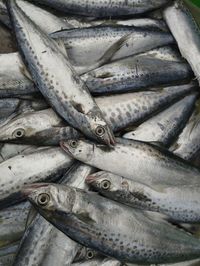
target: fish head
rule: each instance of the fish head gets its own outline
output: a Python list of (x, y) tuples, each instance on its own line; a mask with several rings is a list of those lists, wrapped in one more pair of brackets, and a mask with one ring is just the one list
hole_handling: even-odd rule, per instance
[(102, 194), (105, 195), (112, 193), (117, 193), (123, 189), (123, 184), (122, 180), (123, 178), (119, 176), (117, 176), (108, 172), (102, 171), (101, 171), (88, 176), (87, 175), (86, 182), (87, 184)]
[(74, 189), (68, 186), (66, 186), (55, 184), (40, 183), (36, 183), (34, 184), (25, 186), (22, 191), (22, 194), (27, 197), (30, 202), (34, 205), (37, 210), (44, 212), (53, 212), (56, 210), (63, 210), (70, 213), (73, 207), (75, 197), (75, 193)]
[(108, 123), (107, 124), (103, 118), (102, 119), (102, 114), (100, 114), (97, 112), (92, 112), (87, 114), (87, 118), (88, 122), (87, 128), (90, 128), (90, 132), (88, 132), (88, 133), (92, 139), (96, 140), (96, 141), (109, 146), (114, 146), (116, 142), (115, 139), (113, 132), (111, 128)]
[(61, 148), (71, 156), (77, 159), (86, 163), (91, 160), (91, 159), (94, 155), (95, 144), (89, 141), (78, 139), (69, 139), (71, 140), (61, 141), (60, 144)]
[(22, 114), (9, 121), (1, 127), (0, 128), (0, 141), (6, 141), (10, 142), (21, 143), (25, 140), (34, 136), (40, 131), (42, 126), (39, 122), (35, 121), (35, 120), (31, 114), (30, 116), (27, 114)]

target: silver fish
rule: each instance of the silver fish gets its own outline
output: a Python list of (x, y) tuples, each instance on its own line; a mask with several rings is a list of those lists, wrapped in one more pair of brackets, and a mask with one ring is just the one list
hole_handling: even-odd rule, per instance
[(87, 261), (74, 263), (73, 262), (72, 266), (121, 266), (125, 265), (120, 262), (114, 259), (106, 259), (96, 258), (89, 261)]
[(195, 167), (186, 161), (183, 160), (164, 149), (147, 143), (134, 140), (119, 139), (118, 137), (117, 144), (111, 150), (104, 145), (99, 145), (88, 141), (80, 140), (61, 141), (61, 146), (65, 151), (76, 159), (90, 165), (103, 170), (111, 172), (114, 174), (126, 177), (138, 182), (151, 186), (162, 183), (164, 179), (168, 185), (177, 185), (186, 184), (191, 185), (199, 182), (200, 174), (200, 169)]
[(22, 236), (25, 229), (27, 216), (31, 206), (29, 202), (24, 202), (14, 206), (4, 209), (0, 211), (0, 229), (1, 227), (0, 234), (0, 248), (1, 248), (14, 243), (19, 240)]
[(153, 1), (143, 0), (141, 3), (137, 0), (132, 0), (128, 2), (124, 0), (120, 1), (121, 0), (116, 0), (112, 2), (108, 0), (101, 2), (97, 0), (72, 0), (68, 1), (64, 0), (32, 0), (32, 2), (46, 5), (54, 8), (64, 12), (78, 15), (100, 17), (105, 17), (127, 15), (134, 15), (144, 13), (151, 10), (156, 9), (168, 3), (168, 0), (151, 0)]
[(66, 30), (62, 30), (54, 33), (50, 35), (53, 39), (58, 40), (62, 40), (67, 50), (67, 53), (72, 64), (78, 67), (83, 66), (85, 70), (85, 66), (95, 65), (94, 64), (102, 59), (107, 50), (123, 37), (128, 36), (122, 47), (118, 49), (111, 59), (114, 60), (120, 59), (132, 55), (134, 55), (145, 52), (164, 45), (170, 45), (173, 41), (172, 36), (168, 33), (156, 30), (149, 28), (143, 28), (128, 26), (121, 25), (109, 26), (105, 26), (101, 25), (103, 26), (98, 26), (85, 28)]
[(123, 135), (123, 137), (129, 139), (133, 139), (150, 142), (156, 142), (160, 144), (168, 147), (177, 137), (181, 132), (187, 123), (195, 107), (195, 103), (198, 96), (198, 94), (192, 94), (184, 97), (183, 99), (171, 106), (167, 109), (146, 121), (134, 130)]
[[(21, 244), (14, 263), (15, 266), (32, 266), (36, 263), (43, 266), (56, 266), (54, 265), (63, 266), (70, 266), (76, 257), (80, 250), (85, 251), (84, 259), (89, 259), (87, 256), (87, 249), (81, 246), (69, 238), (49, 223), (42, 217), (38, 214), (37, 216), (30, 225), (27, 230), (21, 242)], [(75, 163), (65, 174), (60, 181), (63, 185), (68, 183), (73, 186), (86, 189), (87, 185), (85, 182), (86, 177), (90, 174), (94, 172), (93, 168), (89, 166), (79, 163)]]
[[(29, 69), (35, 82), (45, 97), (61, 116), (74, 127), (81, 130), (86, 135), (91, 138), (95, 139), (108, 145), (113, 145), (115, 142), (113, 132), (106, 123), (100, 110), (89, 93), (87, 88), (83, 81), (77, 75), (69, 62), (68, 58), (62, 53), (56, 43), (46, 35), (38, 28), (31, 21), (23, 12), (16, 3), (15, 1), (8, 1), (8, 8), (11, 15), (19, 45), (28, 64)], [(34, 46), (32, 42), (33, 38), (36, 41)], [(67, 84), (68, 88), (66, 91), (66, 85)]]
[(8, 13), (7, 14), (7, 9), (5, 4), (4, 4), (3, 0), (0, 0), (0, 22), (2, 23), (9, 28), (11, 28), (11, 24)]
[(198, 100), (196, 107), (189, 121), (185, 127), (175, 143), (174, 143), (170, 149), (174, 153), (180, 157), (186, 160), (191, 160), (195, 158), (195, 157), (198, 153), (200, 149), (200, 135), (199, 137), (200, 121), (199, 108), (200, 100)]
[(60, 148), (48, 148), (39, 148), (31, 152), (27, 152), (27, 154), (18, 155), (7, 160), (1, 163), (0, 166), (1, 177), (0, 182), (0, 208), (2, 208), (13, 204), (21, 200), (22, 196), (20, 193), (21, 188), (26, 184), (35, 182), (39, 181), (50, 180), (55, 180), (62, 176), (64, 172), (74, 161), (68, 156), (66, 156)]
[(109, 198), (130, 206), (133, 207), (150, 211), (159, 212), (169, 216), (170, 220), (171, 220), (177, 223), (200, 223), (200, 206), (200, 191), (198, 183), (194, 184), (188, 185), (188, 183), (174, 186), (172, 185), (168, 185), (168, 180), (163, 180), (162, 184), (157, 185), (153, 184), (148, 186), (141, 183), (136, 182), (127, 178), (122, 177), (106, 172), (98, 172), (98, 173), (88, 176), (86, 180), (88, 185), (90, 185), (98, 191), (103, 195)]
[(167, 84), (171, 84), (179, 82), (183, 82), (183, 80), (187, 80), (192, 77), (192, 73), (191, 69), (188, 64), (182, 61), (180, 62), (173, 61), (163, 60), (156, 58), (151, 54), (141, 55), (131, 56), (127, 58), (115, 61), (82, 75), (82, 79), (84, 80), (86, 84), (89, 88), (91, 93), (95, 94), (104, 93), (115, 93), (131, 91), (136, 91), (154, 86), (158, 86)]
[[(196, 87), (195, 83), (191, 83), (186, 85), (164, 88), (157, 91), (152, 91), (114, 95), (103, 97), (99, 97), (95, 98), (96, 102), (103, 113), (106, 120), (110, 125), (113, 131), (116, 132), (129, 126), (135, 125), (142, 122), (145, 119), (159, 110), (167, 107), (169, 103), (173, 103), (175, 101), (191, 92)], [(24, 144), (24, 143), (42, 145), (56, 145), (63, 139), (70, 139), (80, 137), (80, 133), (71, 127), (62, 122), (62, 120), (51, 108), (36, 112), (27, 112), (16, 117), (8, 122), (0, 128), (0, 141), (14, 142)], [(109, 105), (111, 101), (113, 105)]]
[(181, 0), (173, 1), (172, 4), (164, 10), (164, 15), (166, 22), (175, 38), (179, 47), (180, 51), (182, 55), (189, 63), (194, 72), (197, 79), (200, 83), (200, 31), (196, 23), (191, 14)]
[(115, 202), (89, 192), (67, 186), (49, 184), (49, 185), (36, 184), (25, 188), (23, 192), (44, 217), (59, 229), (76, 241), (109, 256), (124, 262), (144, 264), (146, 263), (151, 264), (179, 262), (181, 261), (195, 259), (199, 257), (200, 247), (200, 240), (178, 229), (160, 218), (153, 213), (143, 212)]

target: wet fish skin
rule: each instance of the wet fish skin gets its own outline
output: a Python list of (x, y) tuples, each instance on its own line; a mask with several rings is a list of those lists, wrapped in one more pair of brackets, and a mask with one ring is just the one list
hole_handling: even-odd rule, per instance
[(74, 161), (68, 156), (66, 156), (60, 148), (44, 148), (39, 148), (36, 150), (34, 150), (27, 154), (18, 155), (9, 159), (4, 162), (0, 163), (0, 169), (2, 176), (0, 180), (0, 194), (1, 192), (0, 201), (0, 209), (10, 206), (18, 202), (23, 199), (23, 195), (20, 192), (21, 189), (25, 184), (32, 183), (39, 181), (50, 180), (55, 180), (62, 176), (64, 172)]
[[(190, 12), (181, 0), (173, 1), (172, 4), (164, 10), (164, 16), (165, 20), (176, 40), (182, 55), (189, 63), (194, 72), (197, 79), (200, 83), (200, 31), (195, 21)], [(182, 30), (184, 27), (184, 31)]]
[(151, 144), (134, 140), (121, 139), (117, 138), (117, 144), (111, 150), (104, 145), (98, 145), (89, 141), (77, 140), (62, 141), (61, 146), (65, 151), (76, 159), (99, 169), (111, 172), (114, 174), (126, 177), (138, 182), (151, 186), (153, 185), (162, 184), (163, 180), (167, 180), (167, 184), (176, 186), (177, 185), (186, 184), (191, 185), (199, 182), (200, 174), (199, 168), (195, 167), (186, 161), (179, 158), (167, 150)]
[(101, 2), (97, 0), (93, 1), (92, 0), (86, 1), (87, 0), (82, 1), (78, 0), (74, 1), (74, 0), (69, 1), (55, 0), (32, 0), (32, 2), (46, 5), (52, 7), (61, 11), (66, 11), (67, 13), (92, 17), (108, 17), (112, 16), (133, 15), (140, 14), (151, 10), (156, 9), (164, 5), (169, 1), (165, 0), (154, 0), (150, 2), (147, 0), (140, 2), (137, 0), (132, 0), (128, 2), (124, 0), (122, 1), (116, 0), (112, 3), (108, 0)]
[[(38, 214), (28, 228), (21, 242), (21, 245), (18, 251), (14, 265), (15, 266), (25, 266), (23, 265), (30, 266), (37, 262), (38, 265), (48, 266), (52, 265), (69, 266), (71, 265), (80, 249), (85, 251), (86, 249), (81, 246), (69, 238), (57, 229)], [(59, 181), (60, 183), (65, 184), (70, 184), (73, 186), (81, 188), (88, 188), (85, 182), (85, 178), (90, 174), (94, 172), (93, 168), (89, 166), (77, 162), (72, 165)], [(35, 252), (31, 252), (32, 249)]]
[(181, 132), (186, 125), (195, 107), (195, 103), (197, 99), (198, 95), (194, 93), (185, 97), (167, 109), (153, 117), (147, 120), (134, 130), (127, 133), (123, 135), (123, 138), (141, 140), (139, 141), (156, 142), (160, 144), (164, 146), (169, 147)]
[(114, 175), (108, 172), (104, 172), (102, 171), (89, 176), (86, 179), (87, 184), (89, 185), (106, 197), (135, 208), (137, 208), (149, 211), (159, 212), (163, 214), (168, 216), (170, 220), (176, 223), (199, 223), (200, 219), (200, 215), (199, 214), (200, 210), (199, 205), (200, 201), (199, 192), (199, 188), (198, 183), (192, 185), (184, 184), (179, 185), (175, 186), (167, 184), (167, 180), (163, 180), (162, 184), (148, 186), (120, 176)]
[(186, 160), (190, 160), (194, 159), (196, 155), (197, 155), (200, 148), (200, 141), (199, 132), (200, 124), (199, 109), (199, 105), (200, 101), (198, 100), (196, 107), (189, 121), (178, 138), (175, 142), (170, 148), (170, 149), (173, 153)]
[(3, 23), (6, 27), (11, 28), (11, 24), (10, 22), (9, 15), (8, 15), (6, 6), (3, 1), (4, 0), (1, 0), (0, 3), (0, 19), (1, 23)]
[(4, 247), (12, 244), (19, 240), (22, 236), (25, 229), (26, 221), (27, 216), (31, 206), (29, 202), (24, 202), (11, 207), (4, 209), (0, 211), (0, 228), (1, 226), (0, 235), (0, 250)]
[(53, 39), (58, 40), (62, 40), (67, 50), (67, 53), (71, 62), (75, 66), (80, 66), (93, 65), (97, 62), (100, 61), (108, 49), (123, 37), (128, 36), (126, 41), (123, 43), (122, 47), (118, 49), (111, 59), (116, 60), (133, 55), (145, 52), (164, 45), (168, 45), (173, 43), (173, 37), (168, 33), (150, 28), (137, 27), (120, 25), (110, 26), (105, 25), (85, 28), (80, 28), (68, 30), (63, 30), (53, 33), (50, 35)]
[(101, 266), (99, 265), (104, 266), (125, 266), (125, 264), (123, 264), (120, 262), (114, 259), (96, 259), (96, 258), (89, 261), (86, 261), (74, 263), (71, 265), (76, 266)]
[[(133, 125), (140, 123), (159, 110), (167, 107), (170, 101), (170, 104), (194, 90), (196, 89), (195, 82), (181, 86), (177, 86), (165, 88), (153, 91), (123, 94), (119, 95), (114, 95), (103, 97), (96, 97), (95, 99), (105, 118), (114, 132), (118, 131)], [(47, 109), (36, 112), (27, 112), (16, 117), (1, 127), (0, 132), (0, 141), (6, 142), (34, 144), (41, 145), (58, 145), (62, 139), (70, 139), (80, 137), (80, 133), (61, 121), (63, 120), (51, 109)], [(22, 133), (18, 136), (17, 131)], [(110, 104), (112, 101), (112, 107)]]
[[(158, 217), (154, 214), (140, 211), (101, 197), (96, 194), (83, 191), (67, 186), (34, 184), (36, 185), (27, 187), (23, 191), (24, 193), (44, 217), (67, 235), (82, 244), (101, 252), (110, 257), (113, 257), (123, 262), (136, 263), (142, 264), (143, 263), (155, 264), (167, 262), (177, 262), (200, 257), (199, 254), (200, 243), (198, 239), (180, 230)], [(39, 204), (39, 198), (43, 195), (47, 195), (48, 199), (45, 207)], [(95, 214), (90, 212), (90, 210), (96, 208)], [(112, 211), (112, 218), (108, 215)]]
[(101, 67), (91, 71), (81, 76), (85, 82), (89, 89), (92, 94), (111, 93), (117, 93), (131, 91), (137, 91), (146, 89), (153, 86), (163, 86), (167, 84), (173, 85), (175, 83), (190, 79), (192, 76), (192, 72), (188, 64), (184, 62), (179, 62), (163, 60), (156, 58), (150, 54), (149, 57), (146, 53), (145, 55), (130, 56), (130, 57), (112, 62)]
[[(57, 44), (35, 26), (22, 11), (18, 6), (15, 1), (8, 1), (7, 5), (12, 19), (15, 31), (20, 48), (23, 52), (33, 78), (38, 87), (45, 97), (61, 116), (74, 127), (81, 130), (87, 136), (108, 145), (114, 145), (114, 134), (106, 123), (100, 110), (89, 93), (87, 88), (77, 75), (69, 62), (68, 58), (61, 51)], [(34, 38), (36, 44), (34, 47), (31, 43)], [(66, 94), (66, 84), (69, 86)]]

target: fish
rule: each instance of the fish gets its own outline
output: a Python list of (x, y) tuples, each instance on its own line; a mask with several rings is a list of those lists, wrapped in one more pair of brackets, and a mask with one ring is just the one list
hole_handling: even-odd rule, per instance
[[(129, 93), (117, 95), (112, 95), (103, 97), (96, 97), (95, 100), (102, 112), (105, 119), (115, 133), (126, 128), (142, 122), (155, 113), (167, 107), (169, 103), (171, 104), (196, 89), (195, 83), (186, 84), (186, 85), (163, 88), (159, 90)], [(66, 139), (71, 139), (81, 137), (80, 133), (65, 123), (63, 121), (51, 108), (35, 112), (31, 111), (19, 115), (9, 121), (0, 127), (0, 142), (8, 142), (21, 144), (52, 145), (58, 145), (61, 140)], [(109, 105), (111, 101), (113, 105)]]
[(122, 38), (128, 36), (126, 41), (123, 44), (109, 60), (116, 60), (133, 55), (139, 54), (156, 48), (161, 46), (166, 45), (172, 44), (174, 40), (170, 33), (165, 32), (148, 28), (131, 26), (119, 25), (110, 26), (104, 25), (99, 26), (62, 30), (49, 35), (55, 40), (62, 40), (64, 43), (70, 61), (76, 69), (81, 66), (84, 68), (79, 71), (79, 74), (83, 74), (84, 72), (88, 72), (89, 66), (94, 65), (103, 58), (106, 51)]
[[(179, 229), (153, 213), (145, 212), (123, 205), (100, 196), (94, 193), (66, 186), (55, 184), (37, 185), (28, 186), (22, 190), (31, 203), (35, 206), (42, 216), (67, 235), (79, 243), (96, 250), (103, 254), (125, 263), (153, 264), (179, 262), (181, 261), (195, 259), (199, 257), (200, 242), (199, 239)], [(108, 215), (112, 212), (112, 216)]]
[(198, 153), (200, 149), (200, 140), (199, 135), (200, 121), (199, 108), (200, 100), (198, 100), (196, 106), (196, 107), (189, 121), (185, 127), (180, 135), (179, 135), (177, 140), (171, 145), (170, 149), (173, 153), (186, 160), (190, 160), (190, 161), (194, 159)]
[(121, 203), (125, 204), (134, 208), (161, 213), (169, 217), (169, 219), (175, 223), (200, 223), (200, 211), (199, 204), (200, 206), (199, 185), (197, 182), (194, 184), (183, 183), (180, 185), (168, 185), (168, 180), (163, 179), (163, 182), (157, 185), (153, 184), (148, 186), (142, 183), (136, 182), (132, 180), (106, 172), (101, 171), (89, 176), (86, 179), (87, 184), (89, 185), (97, 191), (102, 195), (106, 197)]
[(53, 8), (66, 13), (78, 15), (101, 18), (102, 17), (118, 16), (135, 15), (144, 13), (148, 11), (156, 9), (162, 6), (167, 4), (169, 2), (166, 0), (155, 0), (151, 1), (145, 0), (139, 3), (138, 0), (132, 0), (128, 2), (124, 0), (122, 1), (116, 0), (112, 3), (107, 0), (103, 2), (99, 2), (98, 0), (91, 1), (93, 0), (86, 1), (76, 0), (67, 1), (57, 0), (32, 0), (33, 3), (46, 5)]
[(72, 266), (101, 266), (99, 265), (104, 266), (125, 266), (125, 264), (123, 264), (120, 262), (114, 259), (109, 259), (111, 258), (107, 259), (106, 259), (97, 258), (93, 259), (89, 261), (85, 261), (81, 262), (73, 263)]
[(19, 241), (22, 236), (26, 226), (26, 219), (28, 215), (31, 206), (29, 202), (27, 201), (26, 201), (4, 209), (0, 211), (0, 225), (1, 229), (0, 232), (0, 252), (1, 254), (1, 249), (6, 247), (7, 246), (11, 245), (16, 242)]
[(115, 61), (107, 64), (89, 72), (81, 76), (82, 80), (84, 80), (89, 89), (92, 94), (107, 93), (116, 93), (132, 91), (138, 91), (146, 89), (153, 86), (155, 87), (157, 86), (172, 85), (175, 83), (186, 81), (191, 79), (193, 74), (191, 68), (187, 63), (183, 61), (179, 62), (173, 61), (163, 60), (156, 58), (151, 54), (147, 54), (141, 55), (131, 56), (126, 58)]
[[(32, 266), (33, 263), (37, 263), (37, 265), (49, 266), (52, 265), (69, 266), (75, 259), (82, 251), (82, 259), (90, 259), (86, 254), (94, 252), (88, 250), (72, 240), (65, 235), (44, 219), (41, 215), (37, 214), (37, 216), (31, 222), (26, 231), (21, 241), (20, 246), (17, 253), (14, 265), (17, 266)], [(69, 183), (73, 186), (86, 189), (88, 187), (85, 181), (86, 177), (94, 172), (94, 170), (92, 167), (76, 162), (69, 169), (62, 177), (58, 182), (64, 185)]]
[(5, 161), (0, 164), (0, 170), (1, 174), (0, 183), (0, 209), (10, 206), (22, 200), (23, 196), (20, 192), (21, 188), (26, 184), (31, 183), (38, 181), (50, 180), (54, 180), (54, 181), (63, 175), (64, 171), (72, 165), (73, 159), (65, 154), (59, 147), (51, 148), (45, 147), (43, 148), (38, 148), (32, 151), (27, 151), (27, 154), (25, 153), (15, 156)]
[(134, 139), (142, 141), (153, 142), (160, 144), (158, 145), (169, 147), (177, 137), (182, 131), (186, 125), (192, 113), (195, 108), (195, 104), (198, 96), (199, 95), (194, 93), (185, 97), (165, 110), (159, 113), (151, 118), (147, 120), (139, 126), (134, 130), (127, 133), (123, 135), (123, 138), (130, 139)]
[(74, 140), (62, 141), (60, 144), (64, 151), (75, 159), (92, 166), (105, 171), (108, 171), (114, 174), (125, 177), (137, 182), (152, 186), (160, 184), (164, 181), (169, 185), (176, 186), (184, 183), (190, 185), (198, 183), (200, 179), (200, 169), (194, 166), (190, 163), (182, 159), (165, 149), (146, 142), (117, 138), (117, 143), (112, 149), (104, 145), (100, 145), (86, 140)]
[[(113, 133), (105, 121), (101, 112), (94, 100), (91, 96), (86, 85), (81, 80), (71, 65), (66, 55), (60, 51), (58, 45), (40, 30), (25, 14), (19, 7), (15, 1), (8, 1), (7, 3), (14, 27), (19, 46), (25, 58), (28, 63), (28, 67), (35, 83), (47, 100), (65, 121), (82, 132), (89, 137), (97, 140), (108, 145), (114, 145), (115, 142)], [(35, 45), (32, 45), (33, 38), (35, 41)], [(66, 91), (66, 85), (68, 89)]]
[[(176, 41), (180, 51), (182, 55), (188, 62), (193, 70), (196, 77), (200, 85), (200, 31), (195, 21), (190, 12), (181, 0), (175, 1), (164, 10), (164, 18), (174, 37)], [(184, 31), (182, 30), (184, 27)]]

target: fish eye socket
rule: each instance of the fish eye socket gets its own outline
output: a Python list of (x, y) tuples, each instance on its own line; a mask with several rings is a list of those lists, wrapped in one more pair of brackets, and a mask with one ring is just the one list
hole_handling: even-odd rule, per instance
[(16, 129), (13, 133), (13, 136), (17, 138), (20, 138), (24, 136), (25, 134), (25, 130), (21, 128)]
[(78, 146), (78, 142), (75, 140), (71, 140), (69, 143), (70, 147), (75, 148)]
[(44, 193), (38, 195), (37, 203), (41, 206), (45, 206), (49, 203), (50, 199), (50, 196), (48, 194)]
[(92, 259), (94, 256), (94, 255), (93, 251), (89, 250), (87, 252), (87, 257), (88, 259)]
[(112, 183), (108, 180), (103, 180), (101, 183), (101, 188), (105, 190), (108, 190), (110, 188), (111, 184)]
[(103, 136), (105, 134), (105, 130), (104, 127), (100, 126), (98, 126), (95, 131), (96, 135), (99, 136)]

